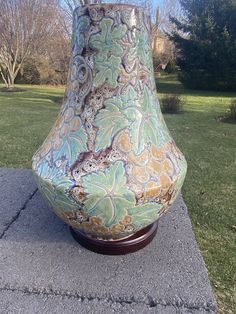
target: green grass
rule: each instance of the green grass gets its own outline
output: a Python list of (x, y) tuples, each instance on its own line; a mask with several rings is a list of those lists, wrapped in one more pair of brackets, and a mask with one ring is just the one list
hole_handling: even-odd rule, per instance
[[(232, 99), (236, 94), (229, 93), (193, 91), (185, 90), (174, 77), (162, 77), (157, 80), (158, 93), (161, 99), (166, 93), (182, 92), (184, 101), (184, 113), (173, 115), (165, 115), (165, 119), (171, 132), (179, 147), (185, 155), (188, 162), (188, 173), (183, 190), (183, 194), (189, 210), (197, 240), (208, 268), (211, 281), (218, 298), (220, 313), (236, 313), (236, 231), (234, 227), (236, 223), (236, 149), (235, 141), (236, 133), (236, 124), (220, 123), (218, 117), (224, 115)], [(48, 133), (59, 110), (59, 106), (55, 103), (63, 94), (63, 88), (23, 86), (28, 91), (19, 93), (0, 93), (0, 143), (1, 147), (0, 154), (0, 167), (30, 167), (32, 154), (42, 142)]]
[(58, 101), (58, 97), (62, 97), (64, 92), (63, 88), (38, 87), (20, 86), (27, 89), (27, 91), (14, 93), (4, 92), (0, 92), (0, 163), (0, 167), (12, 167), (31, 168), (31, 157), (47, 135), (56, 117), (60, 107), (56, 102)]
[(183, 189), (183, 195), (189, 210), (196, 237), (208, 268), (211, 281), (218, 298), (220, 313), (236, 313), (236, 230), (232, 227), (236, 225), (236, 124), (230, 124), (219, 122), (218, 117), (224, 115), (231, 101), (232, 97), (236, 97), (236, 93), (208, 92), (184, 90), (180, 83), (176, 81), (174, 77), (157, 79), (157, 87), (161, 98), (166, 93), (179, 91), (183, 94), (184, 106), (184, 113), (176, 115), (165, 115), (165, 119), (169, 128), (179, 147), (185, 155), (188, 162), (188, 172)]

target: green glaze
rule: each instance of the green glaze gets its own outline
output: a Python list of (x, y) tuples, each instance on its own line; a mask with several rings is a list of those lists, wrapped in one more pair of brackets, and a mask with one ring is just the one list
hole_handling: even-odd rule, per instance
[(121, 59), (118, 57), (112, 56), (106, 59), (105, 59), (98, 57), (95, 60), (95, 64), (98, 72), (97, 72), (95, 77), (94, 79), (94, 83), (95, 87), (98, 87), (105, 83), (107, 83), (110, 87), (114, 88), (118, 86), (117, 79), (119, 74)]
[(127, 27), (124, 25), (114, 26), (113, 28), (114, 22), (112, 19), (108, 18), (103, 18), (99, 25), (101, 30), (98, 34), (96, 34), (91, 36), (89, 41), (90, 47), (98, 51), (98, 55), (97, 55), (96, 59), (99, 58), (105, 60), (107, 60), (109, 54), (119, 57), (121, 57), (123, 53), (123, 48), (120, 44), (120, 42), (124, 37), (126, 34)]
[(136, 57), (137, 55), (142, 65), (146, 66), (151, 72), (152, 70), (152, 53), (150, 43), (150, 37), (148, 33), (137, 30), (134, 33), (134, 37), (135, 47), (131, 48), (128, 55), (130, 61)]
[(95, 58), (95, 63), (97, 70), (96, 75), (94, 79), (94, 85), (97, 87), (101, 86), (101, 85), (106, 82), (113, 88), (117, 87), (117, 79), (119, 74), (122, 54), (123, 54), (123, 49), (120, 43), (121, 39), (125, 36), (127, 29), (125, 25), (121, 25), (117, 27), (113, 27), (114, 23), (112, 19), (108, 18), (104, 18), (100, 23), (101, 33), (97, 34), (91, 36), (89, 41), (90, 47), (94, 49), (98, 52)]
[[(110, 99), (105, 102), (105, 108), (101, 110), (96, 117), (94, 125), (95, 123), (99, 130), (97, 136), (95, 146), (96, 151), (107, 148), (111, 143), (111, 141), (115, 134), (121, 130), (127, 127), (130, 133), (133, 151), (138, 154), (144, 150), (146, 143), (151, 142), (158, 147), (160, 147), (171, 140), (169, 133), (162, 120), (161, 120), (159, 125), (157, 124), (158, 118), (157, 104), (155, 99), (147, 87), (144, 87), (143, 95), (140, 101), (132, 86), (126, 94), (116, 98)], [(105, 123), (110, 120), (110, 124)]]
[(74, 29), (70, 70), (66, 92), (61, 112), (51, 132), (33, 158), (33, 168), (40, 190), (57, 215), (68, 224), (91, 236), (107, 240), (123, 239), (153, 223), (165, 212), (174, 201), (182, 186), (186, 172), (186, 161), (172, 139), (162, 115), (157, 97), (153, 71), (150, 41), (150, 20), (142, 8), (127, 5), (106, 4), (86, 5), (74, 11)]
[(85, 191), (88, 195), (85, 202), (85, 211), (89, 214), (103, 219), (105, 226), (109, 227), (115, 224), (124, 219), (127, 214), (127, 209), (135, 205), (135, 197), (134, 193), (129, 190), (126, 185), (125, 169), (121, 161), (117, 161), (110, 167), (106, 170), (91, 174), (86, 176), (82, 179), (82, 183)]
[(132, 218), (133, 224), (134, 224), (136, 228), (142, 228), (143, 225), (149, 225), (154, 221), (155, 221), (159, 218), (161, 206), (160, 204), (158, 207), (156, 203), (148, 203), (150, 204), (145, 204), (136, 206), (132, 208), (129, 208), (128, 213)]

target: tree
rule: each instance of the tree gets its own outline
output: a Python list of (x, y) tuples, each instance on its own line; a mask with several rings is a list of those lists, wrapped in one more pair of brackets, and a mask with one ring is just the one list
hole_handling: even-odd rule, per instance
[(45, 84), (51, 84), (55, 85), (60, 84), (66, 84), (70, 57), (71, 52), (70, 45), (70, 40), (65, 32), (63, 32), (63, 28), (58, 27), (57, 33), (56, 31), (53, 37), (49, 38), (44, 44), (43, 50), (35, 54), (35, 59), (38, 60), (38, 64), (37, 68), (40, 74), (40, 83)]
[(236, 0), (179, 0), (184, 12), (184, 19), (180, 20), (172, 17), (171, 20), (177, 28), (169, 35), (179, 50), (179, 56), (177, 62), (181, 70), (180, 80), (187, 86), (191, 88), (211, 89), (232, 90), (236, 90)]
[(165, 32), (171, 32), (173, 29), (173, 24), (170, 20), (170, 16), (174, 16), (176, 18), (180, 18), (182, 13), (180, 5), (179, 0), (165, 0), (161, 5), (157, 7), (156, 11), (155, 24), (156, 28)]
[(71, 36), (72, 31), (72, 27), (73, 13), (75, 8), (81, 4), (80, 0), (59, 0), (59, 2), (61, 13), (62, 18), (61, 19), (61, 24), (63, 27), (69, 39)]
[(5, 85), (9, 88), (14, 87), (15, 78), (22, 67), (27, 58), (29, 58), (35, 51), (40, 50), (46, 39), (52, 37), (57, 25), (57, 17), (55, 13), (56, 4), (56, 0), (0, 0), (0, 73)]
[[(63, 27), (69, 39), (71, 37), (72, 29), (73, 13), (76, 7), (87, 4), (89, 4), (93, 3), (93, 4), (103, 2), (100, 0), (58, 0), (62, 14), (61, 24)], [(118, 1), (115, 2), (119, 2), (119, 0)]]

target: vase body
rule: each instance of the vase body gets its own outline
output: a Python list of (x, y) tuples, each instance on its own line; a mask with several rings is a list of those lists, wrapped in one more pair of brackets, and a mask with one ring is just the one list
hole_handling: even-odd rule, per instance
[(67, 87), (61, 111), (54, 126), (46, 139), (33, 158), (33, 169), (40, 191), (56, 214), (66, 223), (92, 237), (110, 241), (124, 239), (153, 223), (164, 213), (173, 202), (181, 189), (186, 173), (186, 161), (173, 140), (164, 121), (157, 98), (150, 41), (150, 18), (143, 9), (135, 6), (112, 4), (95, 4), (78, 7), (74, 13), (72, 53)]

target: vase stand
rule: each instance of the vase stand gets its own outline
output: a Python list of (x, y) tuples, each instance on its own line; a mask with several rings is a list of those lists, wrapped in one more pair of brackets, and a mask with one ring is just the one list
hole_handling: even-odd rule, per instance
[(158, 222), (156, 222), (151, 225), (139, 231), (127, 238), (122, 240), (114, 241), (105, 241), (90, 237), (83, 233), (70, 227), (70, 231), (74, 239), (81, 245), (87, 249), (100, 254), (109, 255), (122, 255), (126, 254), (133, 253), (143, 248), (149, 244), (153, 239), (156, 235), (158, 226)]

